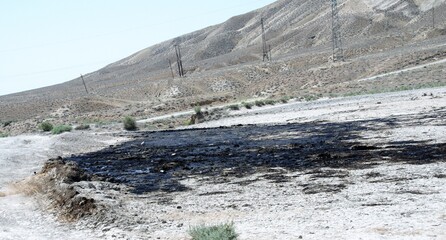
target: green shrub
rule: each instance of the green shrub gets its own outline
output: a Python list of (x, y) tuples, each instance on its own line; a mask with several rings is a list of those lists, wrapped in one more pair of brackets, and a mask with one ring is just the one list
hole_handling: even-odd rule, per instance
[(133, 131), (137, 129), (137, 127), (135, 119), (129, 116), (126, 116), (123, 121), (124, 129), (129, 131)]
[(284, 96), (279, 100), (283, 103), (287, 103), (291, 98), (288, 96)]
[(202, 113), (201, 107), (200, 106), (196, 106), (194, 107), (194, 111), (197, 115), (198, 114)]
[(72, 127), (68, 125), (58, 125), (54, 127), (51, 132), (53, 133), (51, 134), (60, 134), (64, 132), (70, 132), (72, 129)]
[(272, 99), (268, 99), (264, 101), (266, 105), (275, 105), (276, 103), (276, 101)]
[(254, 104), (259, 107), (261, 107), (265, 105), (265, 102), (261, 100), (256, 100)]
[(81, 124), (83, 125), (80, 125), (76, 127), (75, 126), (75, 130), (86, 130), (90, 129), (90, 125), (86, 124)]
[(247, 109), (251, 109), (253, 105), (252, 103), (247, 102), (243, 102), (242, 105)]
[(194, 124), (190, 118), (188, 121), (187, 119), (184, 123), (184, 125), (189, 126)]
[(305, 97), (304, 95), (304, 100), (307, 101), (313, 101), (318, 99), (319, 98), (314, 95), (306, 95)]
[(2, 123), (3, 127), (6, 127), (11, 125), (14, 121), (10, 120), (7, 121)]
[(232, 223), (226, 223), (228, 224), (224, 224), (213, 226), (207, 226), (201, 225), (203, 226), (194, 227), (189, 230), (189, 233), (192, 238), (192, 240), (236, 240), (238, 236), (238, 235), (235, 231), (234, 224)]
[(40, 129), (45, 132), (49, 132), (49, 131), (53, 130), (53, 125), (49, 122), (42, 122), (39, 126)]
[(232, 104), (234, 105), (230, 105), (229, 104), (228, 109), (233, 110), (239, 110), (240, 108), (241, 107), (237, 104)]
[(7, 133), (0, 132), (0, 138), (5, 138), (9, 136)]

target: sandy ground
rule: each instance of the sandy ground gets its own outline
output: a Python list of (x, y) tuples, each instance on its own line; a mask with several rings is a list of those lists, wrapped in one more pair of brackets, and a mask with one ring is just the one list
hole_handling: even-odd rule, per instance
[(446, 99), (444, 97), (446, 93), (446, 88), (436, 88), (432, 89), (424, 89), (392, 93), (387, 93), (344, 98), (326, 99), (310, 102), (293, 102), (277, 106), (268, 106), (249, 110), (245, 109), (238, 111), (231, 111), (229, 114), (231, 117), (216, 121), (207, 122), (187, 128), (203, 128), (211, 127), (228, 126), (240, 124), (283, 124), (293, 122), (327, 121), (334, 122), (357, 121), (378, 118), (395, 117), (430, 111), (444, 107), (446, 103)]
[[(446, 127), (444, 116), (446, 101), (446, 87), (402, 92), (334, 99), (324, 99), (313, 102), (294, 102), (278, 106), (230, 112), (230, 117), (193, 126), (200, 129), (243, 124), (290, 124), (294, 126), (320, 126), (325, 123), (340, 124), (352, 124), (363, 127), (359, 130), (351, 130), (356, 138), (343, 140), (334, 138), (326, 139), (336, 145), (361, 143), (365, 146), (378, 146), (385, 152), (386, 147), (412, 145), (418, 150), (426, 149), (425, 159), (414, 159), (417, 164), (401, 160), (393, 161), (393, 157), (371, 150), (366, 153), (374, 159), (362, 159), (363, 163), (374, 162), (368, 167), (337, 166), (326, 166), (307, 168), (267, 167), (243, 176), (230, 175), (232, 168), (224, 168), (222, 172), (229, 172), (222, 182), (219, 177), (196, 174), (180, 179), (179, 184), (186, 187), (188, 191), (168, 191), (158, 190), (135, 194), (130, 186), (124, 183), (92, 182), (75, 183), (76, 189), (86, 196), (94, 198), (110, 209), (100, 218), (85, 219), (73, 226), (60, 224), (44, 213), (36, 211), (37, 207), (30, 201), (18, 195), (0, 197), (2, 228), (0, 234), (1, 239), (27, 239), (31, 236), (39, 236), (32, 239), (58, 239), (67, 231), (67, 239), (93, 238), (112, 239), (188, 239), (188, 227), (200, 224), (214, 224), (233, 221), (241, 239), (446, 239), (446, 164), (442, 150), (446, 141)], [(2, 191), (7, 192), (6, 184), (27, 176), (40, 167), (45, 159), (53, 156), (97, 150), (102, 147), (119, 143), (122, 139), (87, 133), (69, 133), (57, 137), (41, 136), (24, 136), (1, 139), (0, 144), (2, 171), (1, 177)], [(316, 141), (320, 132), (301, 129), (267, 134), (256, 133), (248, 136), (251, 141), (272, 141), (271, 148), (283, 141)], [(165, 137), (151, 140), (150, 132), (145, 139), (135, 137), (131, 145), (171, 150), (181, 147), (185, 132), (152, 133), (152, 138)], [(206, 145), (231, 144), (232, 139), (217, 135), (212, 137), (219, 140)], [(154, 171), (147, 168), (132, 170), (131, 176)], [(188, 143), (185, 147), (193, 150), (200, 141)], [(33, 230), (21, 237), (17, 232), (23, 233), (31, 225)], [(394, 152), (395, 156), (407, 156), (397, 148)], [(30, 222), (28, 213), (34, 218), (39, 215), (38, 221)], [(11, 214), (19, 216), (17, 221), (12, 218)], [(176, 152), (168, 152), (174, 159)], [(26, 213), (15, 212), (19, 208)], [(272, 159), (281, 159), (273, 154)]]
[[(70, 225), (59, 222), (55, 217), (47, 213), (42, 212), (40, 207), (36, 201), (17, 193), (17, 189), (12, 188), (11, 184), (33, 175), (33, 173), (40, 170), (47, 159), (52, 158), (90, 151), (94, 151), (112, 144), (119, 143), (125, 139), (110, 136), (88, 133), (71, 133), (57, 136), (41, 135), (25, 135), (0, 139), (0, 239), (10, 240), (25, 239), (45, 240), (50, 239), (68, 239), (72, 240), (83, 239), (101, 239), (95, 237), (96, 234), (91, 230), (85, 230), (79, 231)], [(7, 195), (2, 197), (2, 193)]]

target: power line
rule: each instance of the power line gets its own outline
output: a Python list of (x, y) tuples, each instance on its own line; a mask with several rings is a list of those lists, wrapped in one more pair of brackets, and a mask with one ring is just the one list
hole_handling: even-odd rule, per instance
[(248, 5), (253, 3), (261, 2), (265, 0), (253, 0), (255, 1), (244, 2), (246, 3), (234, 5), (226, 8), (221, 8), (214, 10), (208, 11), (204, 11), (200, 13), (171, 20), (172, 21), (146, 25), (138, 27), (123, 29), (116, 31), (98, 34), (88, 36), (80, 38), (75, 38), (64, 40), (52, 42), (44, 43), (36, 45), (26, 46), (17, 48), (7, 49), (0, 49), (0, 53), (19, 51), (49, 46), (60, 45), (78, 41), (108, 36), (110, 35), (121, 34), (125, 32), (134, 31), (160, 26), (166, 25), (170, 23), (173, 23), (185, 20), (185, 19), (194, 18), (199, 16), (203, 16), (208, 15), (230, 9), (239, 8), (237, 7)]
[(0, 76), (0, 77), (9, 78), (21, 77), (26, 76), (30, 76), (37, 75), (45, 73), (57, 72), (70, 69), (74, 69), (95, 64), (106, 64), (110, 62), (99, 61), (101, 62), (95, 62), (87, 64), (77, 65), (70, 66), (59, 68), (45, 70), (41, 71), (25, 73), (21, 74), (12, 75), (8, 75)]

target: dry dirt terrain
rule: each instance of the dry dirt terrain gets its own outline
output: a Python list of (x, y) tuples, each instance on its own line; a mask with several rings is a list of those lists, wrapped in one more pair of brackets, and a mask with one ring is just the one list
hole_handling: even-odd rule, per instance
[(118, 239), (189, 239), (187, 232), (190, 227), (201, 224), (215, 224), (233, 221), (242, 239), (444, 239), (446, 220), (446, 165), (445, 161), (446, 137), (446, 87), (366, 96), (322, 100), (306, 103), (294, 102), (267, 108), (254, 108), (217, 121), (207, 122), (190, 129), (150, 132), (114, 133), (115, 137), (127, 137), (129, 141), (111, 145), (99, 151), (65, 156), (50, 160), (41, 171), (29, 179), (13, 186), (40, 200), (49, 198), (51, 202), (41, 201), (61, 219), (75, 223), (68, 226), (91, 234), (91, 238)]

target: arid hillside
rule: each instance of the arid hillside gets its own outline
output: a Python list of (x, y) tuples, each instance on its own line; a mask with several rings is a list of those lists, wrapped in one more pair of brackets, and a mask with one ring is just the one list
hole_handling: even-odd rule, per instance
[[(394, 80), (382, 82), (370, 81), (358, 83), (356, 80), (442, 60), (446, 55), (446, 5), (444, 0), (432, 1), (413, 0), (409, 1), (395, 0), (382, 1), (362, 0), (338, 0), (343, 45), (346, 61), (334, 64), (330, 62), (332, 45), (331, 4), (327, 0), (280, 0), (263, 8), (232, 18), (221, 24), (213, 26), (157, 44), (85, 76), (89, 94), (85, 92), (81, 79), (76, 79), (54, 86), (0, 97), (0, 121), (34, 120), (38, 122), (49, 117), (61, 117), (66, 121), (76, 121), (80, 118), (119, 118), (124, 115), (147, 117), (190, 108), (195, 105), (207, 105), (237, 101), (260, 97), (279, 97), (285, 95), (301, 98), (328, 97), (366, 92), (393, 90), (397, 88), (415, 88), (424, 85), (441, 85), (445, 82), (442, 64), (432, 68), (400, 75)], [(262, 41), (260, 20), (264, 19), (267, 44), (271, 46), (272, 62), (262, 62)], [(176, 69), (175, 45), (180, 46), (186, 76), (179, 79)], [(172, 76), (167, 60), (172, 60), (175, 80)]]

